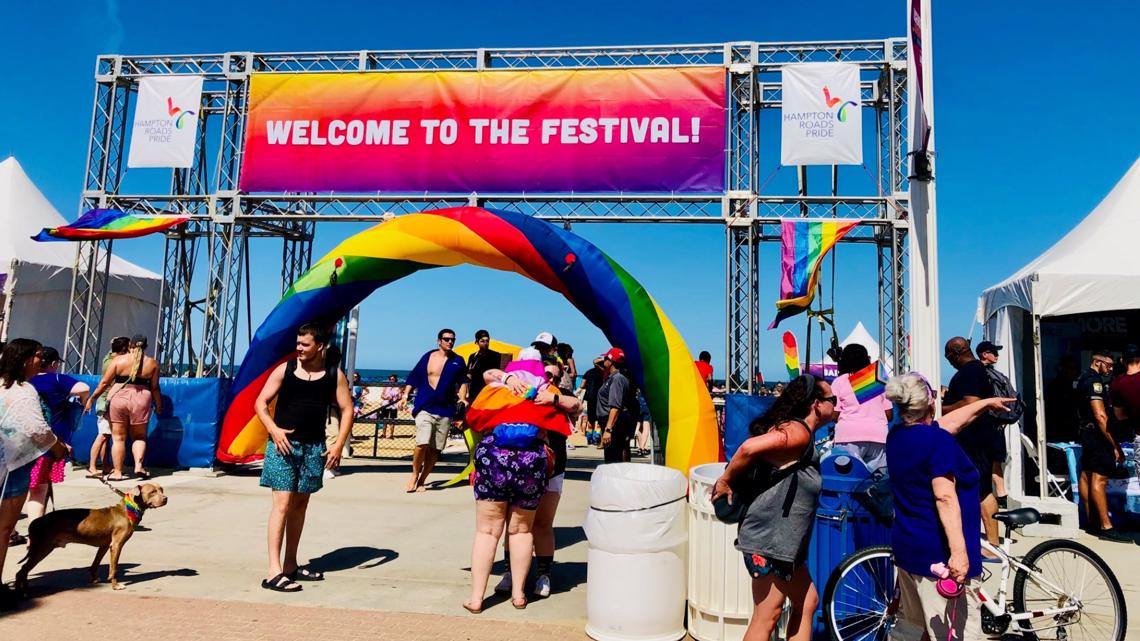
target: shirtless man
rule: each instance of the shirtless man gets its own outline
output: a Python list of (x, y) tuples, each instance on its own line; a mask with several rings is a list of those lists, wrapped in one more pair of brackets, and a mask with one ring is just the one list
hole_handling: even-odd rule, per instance
[(404, 490), (409, 493), (426, 491), (425, 483), (446, 443), (451, 421), (455, 416), (460, 405), (466, 407), (467, 385), (467, 369), (462, 357), (452, 352), (457, 335), (453, 330), (445, 328), (437, 333), (438, 348), (424, 354), (408, 377), (397, 408), (402, 411), (407, 405), (409, 395), (414, 388), (416, 395), (412, 410), (416, 431), (416, 446), (413, 457), (412, 476)]

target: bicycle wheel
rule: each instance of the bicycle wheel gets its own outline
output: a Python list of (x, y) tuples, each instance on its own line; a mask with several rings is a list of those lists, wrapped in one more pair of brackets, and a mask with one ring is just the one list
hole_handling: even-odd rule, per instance
[(1021, 623), (1023, 630), (1032, 633), (1040, 640), (1077, 641), (1123, 641), (1126, 633), (1127, 618), (1124, 597), (1116, 577), (1101, 558), (1084, 545), (1068, 540), (1050, 540), (1034, 546), (1021, 562), (1036, 570), (1036, 574), (1018, 570), (1013, 587), (1013, 604), (1015, 612), (1030, 612), (1078, 604), (1076, 612), (1050, 617), (1037, 617)]
[(824, 593), (823, 610), (825, 625), (832, 641), (887, 641), (890, 631), (894, 624), (897, 610), (897, 585), (895, 568), (889, 546), (875, 546), (860, 550), (843, 561), (830, 576)]

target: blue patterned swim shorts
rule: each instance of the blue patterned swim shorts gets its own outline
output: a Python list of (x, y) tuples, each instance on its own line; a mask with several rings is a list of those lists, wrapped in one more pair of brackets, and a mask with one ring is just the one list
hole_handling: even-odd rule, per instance
[(260, 481), (260, 485), (275, 490), (302, 493), (314, 493), (320, 490), (323, 485), (325, 443), (302, 443), (291, 439), (292, 452), (287, 455), (280, 454), (271, 439), (266, 449)]

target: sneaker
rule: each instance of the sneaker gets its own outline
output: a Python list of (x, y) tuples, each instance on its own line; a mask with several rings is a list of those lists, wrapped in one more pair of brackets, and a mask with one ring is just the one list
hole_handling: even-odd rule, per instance
[(549, 597), (551, 593), (551, 582), (549, 574), (544, 574), (537, 577), (533, 591), (534, 595), (544, 598)]
[(336, 478), (337, 474), (331, 469), (325, 469), (322, 477), (326, 480), (330, 480)]
[(1114, 528), (1100, 530), (1096, 535), (1098, 537), (1103, 540), (1122, 543), (1132, 543), (1134, 542), (1132, 538), (1123, 534)]
[(512, 576), (510, 571), (506, 571), (499, 582), (494, 588), (494, 592), (499, 593), (510, 593), (512, 590)]
[(1005, 496), (1000, 496), (996, 497), (996, 501), (998, 506), (1002, 511), (1008, 509), (1008, 495)]

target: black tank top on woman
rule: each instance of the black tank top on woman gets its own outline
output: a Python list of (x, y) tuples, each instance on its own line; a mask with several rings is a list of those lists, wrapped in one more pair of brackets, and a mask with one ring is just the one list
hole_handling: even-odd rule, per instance
[(276, 399), (274, 420), (279, 428), (294, 430), (287, 438), (304, 443), (316, 443), (325, 441), (325, 432), (330, 406), (334, 403), (337, 383), (337, 370), (329, 367), (321, 378), (310, 381), (296, 377), (298, 361), (294, 359), (287, 363), (284, 378)]

